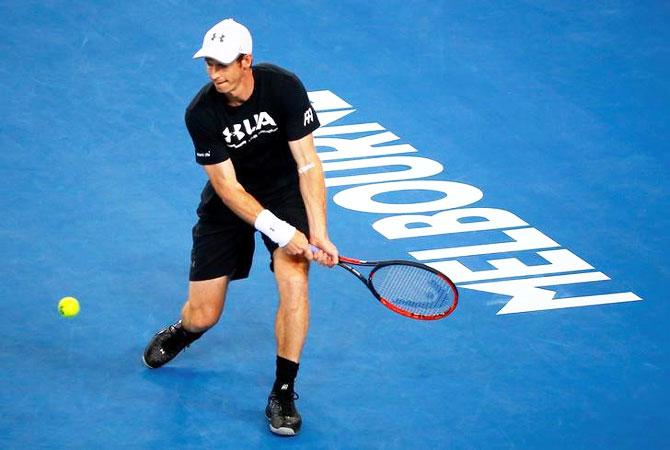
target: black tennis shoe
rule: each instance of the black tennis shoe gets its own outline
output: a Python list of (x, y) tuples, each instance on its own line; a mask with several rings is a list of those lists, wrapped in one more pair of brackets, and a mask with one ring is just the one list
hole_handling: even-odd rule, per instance
[(300, 431), (302, 420), (300, 415), (295, 407), (294, 401), (300, 397), (294, 392), (280, 391), (280, 394), (273, 391), (268, 398), (268, 404), (265, 410), (265, 415), (269, 421), (269, 426), (271, 431), (276, 434), (284, 436), (294, 436)]
[(170, 361), (180, 353), (185, 348), (201, 336), (204, 332), (194, 333), (190, 332), (184, 329), (180, 319), (179, 321), (157, 332), (147, 346), (145, 350), (142, 358), (145, 365), (150, 368), (158, 368)]

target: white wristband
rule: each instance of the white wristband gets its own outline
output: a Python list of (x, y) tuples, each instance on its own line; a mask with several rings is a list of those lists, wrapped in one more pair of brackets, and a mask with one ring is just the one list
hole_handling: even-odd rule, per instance
[(255, 221), (254, 225), (256, 229), (264, 234), (281, 247), (286, 246), (291, 240), (295, 234), (296, 228), (284, 221), (276, 217), (271, 211), (264, 209), (258, 215)]

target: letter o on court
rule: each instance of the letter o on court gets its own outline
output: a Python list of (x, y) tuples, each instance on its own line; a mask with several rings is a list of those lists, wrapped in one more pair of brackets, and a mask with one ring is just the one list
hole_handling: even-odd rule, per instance
[[(333, 198), (334, 202), (344, 208), (361, 212), (394, 214), (428, 212), (458, 208), (477, 202), (483, 197), (482, 191), (473, 186), (456, 182), (432, 180), (422, 180), (418, 181), (401, 181), (366, 185), (350, 188), (337, 193)], [(408, 191), (421, 191), (419, 190), (431, 191), (445, 194), (442, 198), (430, 201), (414, 203), (385, 203), (374, 200), (374, 196), (385, 193)]]

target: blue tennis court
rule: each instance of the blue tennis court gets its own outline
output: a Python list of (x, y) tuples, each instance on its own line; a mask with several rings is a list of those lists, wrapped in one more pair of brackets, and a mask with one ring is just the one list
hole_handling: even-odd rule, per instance
[[(667, 2), (452, 1), (308, 2), (7, 1), (0, 1), (0, 122), (1, 380), (0, 448), (12, 449), (203, 448), (395, 449), (582, 448), (661, 449), (670, 446), (667, 300), (661, 289), (668, 281), (668, 151), (670, 112), (670, 8)], [(300, 76), (323, 126), (314, 134), (327, 177), (329, 233), (343, 255), (366, 259), (408, 259), (424, 262), (452, 277), (461, 292), (457, 310), (442, 321), (422, 322), (400, 317), (377, 303), (362, 285), (343, 270), (313, 267), (311, 279), (311, 326), (296, 385), (304, 431), (293, 439), (270, 434), (263, 412), (274, 375), (276, 290), (265, 250), (259, 241), (250, 279), (232, 283), (221, 322), (165, 368), (149, 371), (141, 362), (141, 353), (154, 332), (177, 318), (187, 292), (192, 227), (205, 174), (194, 161), (193, 146), (183, 123), (185, 106), (208, 79), (202, 62), (191, 59), (208, 27), (232, 16), (252, 30), (255, 62), (273, 62)], [(74, 318), (61, 318), (55, 305), (64, 296), (78, 297), (82, 311)]]

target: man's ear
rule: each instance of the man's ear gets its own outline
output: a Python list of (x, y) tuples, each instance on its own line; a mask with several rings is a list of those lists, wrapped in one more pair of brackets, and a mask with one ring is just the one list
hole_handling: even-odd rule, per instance
[(252, 65), (253, 60), (253, 56), (250, 54), (244, 54), (241, 59), (242, 67), (245, 68), (250, 68)]

